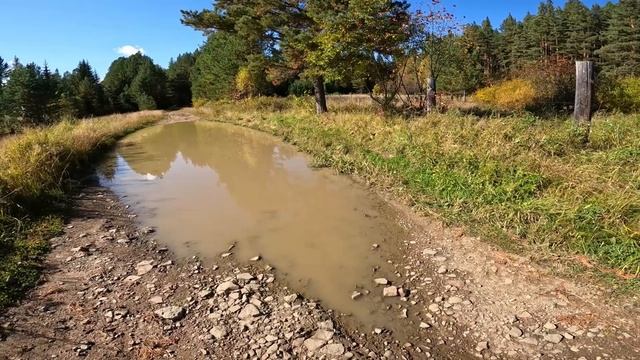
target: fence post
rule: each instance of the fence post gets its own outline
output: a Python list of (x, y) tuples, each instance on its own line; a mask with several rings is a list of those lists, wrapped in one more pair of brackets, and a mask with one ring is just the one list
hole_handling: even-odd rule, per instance
[(434, 78), (428, 78), (427, 81), (427, 111), (430, 112), (436, 108), (436, 82)]
[(586, 127), (588, 132), (591, 124), (592, 114), (593, 80), (593, 62), (589, 61), (576, 61), (576, 90), (575, 95), (574, 118), (578, 125), (582, 127)]

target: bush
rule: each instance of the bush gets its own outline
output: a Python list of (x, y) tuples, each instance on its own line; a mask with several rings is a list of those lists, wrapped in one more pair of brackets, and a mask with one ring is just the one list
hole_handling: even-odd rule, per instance
[(312, 82), (308, 80), (304, 79), (297, 79), (289, 86), (288, 90), (288, 94), (299, 97), (312, 95), (314, 91)]
[(529, 81), (521, 79), (515, 79), (503, 82), (499, 84), (482, 89), (477, 92), (474, 97), (476, 100), (485, 104), (505, 110), (510, 110), (519, 111), (524, 110), (533, 106), (537, 103), (536, 92), (532, 83)]
[(610, 86), (599, 91), (597, 97), (602, 106), (610, 110), (616, 110), (627, 113), (638, 112), (640, 111), (640, 77), (628, 77), (621, 80), (609, 82)]
[(475, 96), (476, 100), (495, 108), (510, 111), (519, 111), (526, 110), (534, 112), (547, 111), (567, 111), (572, 107), (574, 99), (575, 76), (572, 62), (560, 59), (552, 62), (532, 64), (513, 74), (515, 78), (478, 91)]

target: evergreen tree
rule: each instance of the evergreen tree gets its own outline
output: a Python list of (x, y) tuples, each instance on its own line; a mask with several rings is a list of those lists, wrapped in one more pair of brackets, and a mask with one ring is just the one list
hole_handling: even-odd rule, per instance
[(192, 98), (191, 87), (191, 73), (195, 64), (196, 58), (194, 54), (190, 53), (186, 53), (178, 56), (176, 60), (171, 59), (167, 72), (168, 84), (168, 96), (172, 107), (181, 107), (190, 106)]
[(585, 60), (593, 58), (595, 49), (598, 42), (598, 36), (595, 18), (589, 9), (579, 0), (568, 0), (563, 10), (561, 19), (562, 23), (563, 37), (564, 41), (560, 50), (561, 54), (571, 60)]
[(619, 4), (612, 8), (607, 30), (603, 33), (603, 38), (605, 45), (596, 53), (601, 57), (603, 70), (606, 75), (620, 77), (633, 75), (637, 76), (640, 75), (640, 0), (620, 0)]
[(507, 74), (518, 67), (522, 54), (518, 42), (518, 41), (522, 31), (521, 24), (510, 14), (503, 22), (500, 27), (499, 46), (500, 66), (503, 74)]
[(165, 108), (167, 105), (167, 96), (166, 75), (163, 69), (154, 63), (152, 59), (147, 56), (138, 53), (128, 57), (122, 57), (115, 60), (111, 65), (102, 84), (113, 111), (120, 112), (127, 112), (148, 109)]
[(232, 97), (235, 86), (235, 78), (238, 71), (247, 61), (246, 58), (247, 50), (244, 42), (239, 40), (237, 36), (224, 32), (217, 32), (210, 35), (206, 43), (200, 50), (195, 62), (191, 76), (192, 82), (192, 93), (194, 99), (203, 100), (216, 100)]
[(5, 111), (5, 101), (3, 95), (3, 91), (5, 84), (6, 79), (8, 78), (9, 72), (9, 64), (5, 62), (5, 61), (1, 56), (0, 58), (0, 121), (1, 121), (4, 115)]
[(66, 73), (63, 79), (62, 101), (63, 112), (68, 115), (79, 118), (89, 117), (102, 115), (108, 112), (107, 100), (97, 75), (88, 62), (83, 59), (71, 73)]
[(9, 78), (3, 91), (5, 102), (5, 111), (7, 115), (16, 119), (21, 123), (40, 124), (50, 122), (56, 118), (57, 114), (56, 101), (57, 103), (57, 90), (59, 86), (59, 78), (50, 72), (46, 65), (44, 70), (33, 63), (23, 65), (16, 59), (12, 68)]
[(497, 47), (498, 39), (497, 34), (488, 17), (481, 24), (479, 35), (479, 47), (478, 49), (484, 72), (485, 82), (491, 82), (496, 76), (499, 64), (498, 51)]

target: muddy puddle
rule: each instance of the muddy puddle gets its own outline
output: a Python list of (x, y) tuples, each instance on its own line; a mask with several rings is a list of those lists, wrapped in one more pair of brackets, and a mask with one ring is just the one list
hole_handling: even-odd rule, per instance
[[(386, 305), (400, 300), (382, 298), (382, 289), (374, 286), (373, 279), (377, 277), (395, 278), (387, 260), (394, 245), (402, 242), (405, 232), (396, 222), (396, 213), (377, 196), (345, 176), (339, 176), (328, 170), (311, 169), (308, 159), (293, 148), (266, 134), (230, 125), (202, 122), (189, 122), (156, 126), (136, 133), (124, 139), (100, 169), (101, 181), (133, 207), (142, 224), (157, 228), (157, 240), (169, 247), (179, 256), (197, 255), (213, 264), (234, 243), (233, 256), (241, 262), (260, 255), (264, 262), (273, 265), (292, 288), (342, 313), (349, 314), (367, 329), (376, 326), (393, 329), (400, 312), (395, 308), (391, 311), (385, 310)], [(371, 293), (354, 301), (351, 297), (355, 290)], [(381, 246), (376, 250), (372, 249), (374, 243)]]

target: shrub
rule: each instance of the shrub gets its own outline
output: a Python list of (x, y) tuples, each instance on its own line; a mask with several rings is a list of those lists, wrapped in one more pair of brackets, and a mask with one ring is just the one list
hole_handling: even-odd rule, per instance
[(545, 111), (569, 110), (573, 103), (574, 97), (575, 77), (573, 63), (562, 59), (556, 61), (534, 63), (513, 74), (513, 80), (508, 80), (493, 86), (478, 91), (475, 96), (476, 100), (488, 105), (502, 110), (515, 111), (527, 110), (536, 112)]
[(610, 110), (616, 110), (627, 113), (636, 112), (640, 112), (640, 77), (628, 77), (617, 81), (609, 82), (610, 86), (604, 88), (597, 94), (599, 102), (606, 108)]
[(295, 80), (289, 87), (288, 90), (289, 95), (291, 95), (299, 97), (304, 96), (308, 96), (313, 94), (313, 85), (310, 80), (302, 79)]
[(518, 111), (527, 109), (535, 105), (538, 100), (533, 84), (529, 81), (521, 79), (515, 79), (503, 82), (499, 84), (482, 89), (477, 92), (474, 97), (479, 102), (505, 110), (513, 110)]

